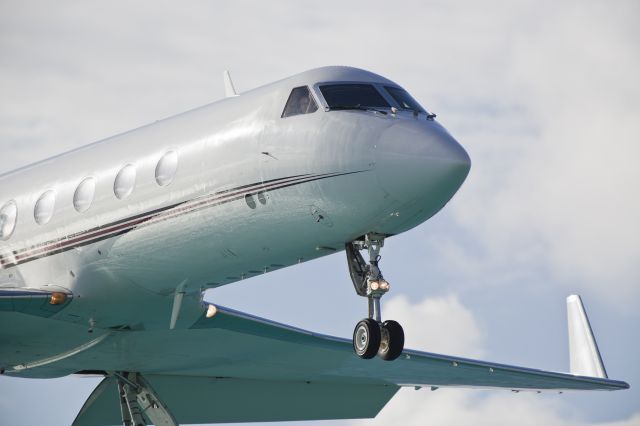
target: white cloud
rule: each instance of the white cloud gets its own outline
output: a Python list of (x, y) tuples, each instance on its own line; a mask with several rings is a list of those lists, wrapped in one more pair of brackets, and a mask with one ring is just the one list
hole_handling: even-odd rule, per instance
[(412, 304), (406, 296), (401, 295), (384, 302), (383, 310), (385, 318), (394, 319), (402, 324), (406, 338), (405, 347), (437, 353), (445, 353), (468, 357), (481, 357), (484, 353), (481, 344), (482, 333), (472, 313), (463, 306), (455, 295), (450, 295), (443, 297), (429, 298), (417, 303)]
[(542, 265), (548, 268), (558, 282), (596, 294), (612, 305), (625, 304), (628, 311), (638, 306), (640, 298), (640, 246), (636, 243), (640, 230), (640, 170), (636, 163), (640, 153), (637, 137), (640, 132), (640, 88), (635, 81), (640, 71), (639, 30), (625, 15), (631, 12), (601, 4), (571, 3), (562, 7), (554, 7), (554, 17), (542, 20), (538, 26), (526, 26), (511, 40), (504, 83), (492, 86), (500, 95), (501, 102), (511, 104), (514, 112), (496, 117), (482, 116), (481, 131), (461, 127), (474, 163), (470, 177), (455, 205), (455, 214), (483, 248), (483, 269), (489, 264), (500, 271), (528, 265)]

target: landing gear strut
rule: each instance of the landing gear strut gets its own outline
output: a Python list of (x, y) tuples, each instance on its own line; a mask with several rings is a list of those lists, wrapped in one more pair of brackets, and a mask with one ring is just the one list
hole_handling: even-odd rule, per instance
[[(366, 359), (372, 358), (377, 354), (384, 360), (393, 360), (400, 356), (404, 346), (404, 333), (402, 327), (395, 321), (390, 320), (382, 322), (382, 318), (380, 301), (381, 297), (389, 291), (390, 285), (383, 277), (378, 264), (381, 258), (379, 254), (384, 244), (384, 235), (369, 233), (362, 238), (346, 244), (347, 259), (351, 278), (357, 294), (368, 299), (368, 318), (362, 320), (356, 325), (353, 336), (353, 345), (355, 353), (361, 358)], [(368, 250), (369, 260), (368, 264), (363, 258), (359, 250)]]
[(167, 407), (160, 399), (158, 395), (147, 381), (141, 374), (133, 372), (118, 372), (114, 374), (117, 380), (119, 397), (123, 426), (147, 426), (146, 418), (149, 418), (154, 425), (159, 426), (177, 426), (178, 424), (174, 417)]

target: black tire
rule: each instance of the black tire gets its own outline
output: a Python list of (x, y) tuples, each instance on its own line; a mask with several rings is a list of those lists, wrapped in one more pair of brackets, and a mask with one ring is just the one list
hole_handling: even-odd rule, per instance
[(402, 353), (404, 346), (404, 333), (403, 329), (399, 323), (392, 320), (388, 320), (383, 323), (381, 327), (381, 341), (378, 354), (383, 360), (390, 361), (397, 359)]
[(372, 359), (376, 354), (380, 346), (381, 335), (380, 326), (375, 320), (367, 318), (360, 321), (355, 327), (353, 335), (353, 347), (356, 354), (363, 359)]

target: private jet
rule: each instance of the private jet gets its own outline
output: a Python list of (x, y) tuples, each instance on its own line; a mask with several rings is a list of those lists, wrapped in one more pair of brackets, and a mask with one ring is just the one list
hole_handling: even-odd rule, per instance
[[(380, 300), (391, 288), (381, 271), (380, 254), (387, 239), (420, 225), (441, 210), (459, 189), (470, 171), (470, 157), (450, 133), (397, 82), (358, 68), (331, 66), (310, 70), (238, 95), (228, 73), (224, 73), (225, 99), (0, 175), (0, 373), (13, 377), (52, 378), (74, 374), (103, 376), (75, 419), (73, 425), (126, 425), (374, 418), (401, 387), (454, 387), (501, 388), (516, 391), (612, 390), (629, 388), (628, 383), (608, 378), (579, 295), (567, 297), (571, 372), (560, 373), (405, 349), (403, 328), (398, 322), (383, 318)], [(369, 315), (356, 325), (351, 340), (323, 335), (251, 315), (204, 300), (204, 291), (343, 251), (346, 255), (346, 267), (357, 295), (365, 299)]]

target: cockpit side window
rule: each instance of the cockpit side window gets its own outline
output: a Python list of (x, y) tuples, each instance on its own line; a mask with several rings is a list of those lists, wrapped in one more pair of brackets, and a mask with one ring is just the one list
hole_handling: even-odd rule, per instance
[(406, 109), (411, 110), (422, 113), (426, 113), (425, 109), (414, 99), (411, 96), (408, 92), (400, 88), (396, 87), (389, 86), (385, 86), (386, 90), (399, 105), (401, 109)]
[(325, 100), (330, 108), (337, 109), (348, 107), (363, 107), (390, 108), (389, 104), (373, 85), (367, 84), (327, 84), (319, 87)]
[(301, 86), (293, 89), (288, 99), (281, 117), (284, 118), (296, 115), (314, 113), (318, 108), (318, 107), (307, 86)]

